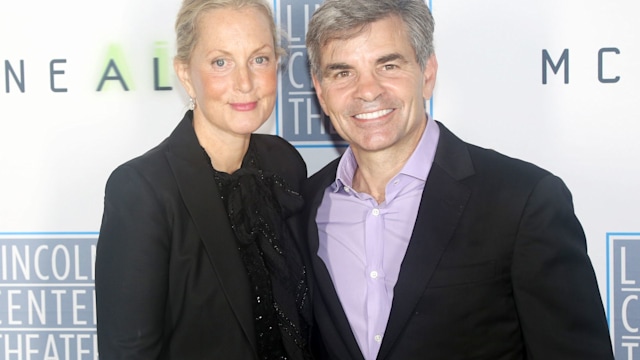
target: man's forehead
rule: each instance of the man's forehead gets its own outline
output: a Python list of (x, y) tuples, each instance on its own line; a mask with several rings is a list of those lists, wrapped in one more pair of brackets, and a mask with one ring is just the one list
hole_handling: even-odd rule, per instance
[(348, 42), (351, 40), (361, 37), (368, 37), (371, 33), (374, 27), (376, 28), (385, 26), (389, 26), (394, 29), (399, 33), (405, 34), (405, 27), (401, 18), (395, 15), (389, 15), (374, 21), (354, 26), (348, 29), (337, 30), (327, 35), (322, 41), (321, 48), (325, 49), (333, 43), (340, 42)]
[(360, 27), (351, 31), (342, 33), (327, 40), (321, 49), (321, 62), (323, 66), (335, 62), (349, 62), (349, 59), (361, 61), (363, 59), (375, 62), (383, 58), (403, 56), (408, 57), (408, 54), (402, 55), (406, 52), (414, 53), (413, 49), (405, 32), (403, 26), (395, 23), (395, 18), (388, 17), (377, 21), (366, 28)]

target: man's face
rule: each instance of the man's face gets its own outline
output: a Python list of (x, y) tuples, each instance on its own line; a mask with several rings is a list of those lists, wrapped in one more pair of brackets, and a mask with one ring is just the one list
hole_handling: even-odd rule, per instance
[(425, 117), (424, 99), (430, 98), (434, 87), (437, 68), (436, 56), (431, 56), (424, 71), (420, 69), (401, 20), (395, 17), (388, 17), (370, 24), (369, 28), (351, 39), (330, 41), (321, 51), (320, 69), (322, 74), (320, 78), (313, 77), (313, 82), (321, 105), (325, 113), (329, 115), (333, 125), (344, 140), (348, 141), (355, 153), (387, 151), (412, 152), (420, 138), (426, 124)]

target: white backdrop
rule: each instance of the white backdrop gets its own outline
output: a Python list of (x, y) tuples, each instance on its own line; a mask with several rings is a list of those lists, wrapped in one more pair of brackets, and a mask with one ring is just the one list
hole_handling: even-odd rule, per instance
[[(88, 359), (96, 357), (92, 283), (94, 246), (101, 219), (104, 186), (109, 173), (119, 164), (151, 148), (169, 134), (186, 110), (186, 100), (170, 66), (174, 50), (173, 22), (180, 0), (161, 1), (145, 0), (99, 2), (82, 0), (4, 2), (0, 17), (0, 359)], [(640, 24), (636, 19), (640, 6), (635, 0), (544, 0), (533, 2), (506, 0), (429, 0), (436, 20), (436, 51), (439, 62), (438, 80), (431, 108), (435, 116), (464, 140), (536, 163), (563, 178), (574, 195), (575, 208), (587, 235), (589, 250), (609, 317), (617, 359), (640, 359), (640, 209), (640, 140)], [(319, 0), (275, 0), (276, 20), (286, 29), (290, 39), (290, 70), (282, 73), (278, 110), (260, 131), (281, 135), (296, 145), (306, 159), (311, 174), (339, 154), (331, 141), (329, 129), (322, 128), (304, 64), (306, 20)]]

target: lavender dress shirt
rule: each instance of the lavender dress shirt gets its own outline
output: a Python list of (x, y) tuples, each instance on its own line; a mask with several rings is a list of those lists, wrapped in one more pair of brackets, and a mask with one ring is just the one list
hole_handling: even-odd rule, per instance
[(376, 358), (383, 339), (393, 299), (393, 290), (398, 278), (401, 265), (412, 233), (426, 180), (433, 162), (440, 132), (438, 125), (427, 115), (427, 126), (414, 152), (402, 169), (386, 186), (385, 201), (379, 204), (369, 194), (356, 192), (352, 187), (352, 180), (358, 165), (351, 149), (347, 149), (339, 163), (335, 182), (325, 190), (316, 218), (319, 235), (318, 255), (325, 263), (356, 340), (365, 359), (372, 360)]

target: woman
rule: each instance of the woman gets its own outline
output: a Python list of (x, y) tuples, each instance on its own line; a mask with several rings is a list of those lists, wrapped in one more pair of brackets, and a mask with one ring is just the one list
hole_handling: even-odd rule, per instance
[(185, 0), (176, 19), (177, 53), (173, 66), (190, 99), (190, 109), (170, 136), (157, 147), (117, 168), (107, 182), (103, 220), (97, 248), (96, 283), (99, 352), (102, 359), (307, 359), (308, 297), (305, 272), (292, 236), (290, 218), (302, 205), (298, 192), (299, 183), (306, 177), (306, 167), (298, 152), (284, 140), (276, 136), (253, 134), (272, 114), (276, 97), (278, 52), (275, 25), (269, 4), (262, 0)]

